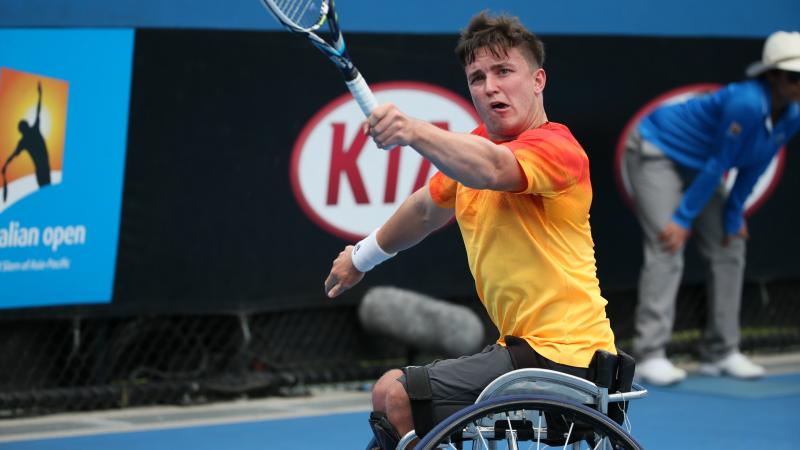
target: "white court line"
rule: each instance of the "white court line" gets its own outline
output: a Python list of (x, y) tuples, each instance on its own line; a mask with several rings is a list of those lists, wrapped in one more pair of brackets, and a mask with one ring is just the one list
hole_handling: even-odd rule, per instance
[(256, 400), (243, 400), (205, 405), (181, 407), (177, 406), (132, 408), (117, 410), (82, 413), (65, 413), (35, 418), (11, 419), (0, 421), (0, 443), (8, 442), (132, 432), (230, 424), (358, 412), (371, 411), (370, 394), (366, 392), (325, 392), (302, 398), (271, 398)]

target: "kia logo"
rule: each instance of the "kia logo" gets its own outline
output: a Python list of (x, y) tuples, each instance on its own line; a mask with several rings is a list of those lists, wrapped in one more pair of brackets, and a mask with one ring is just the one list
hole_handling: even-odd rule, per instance
[[(348, 93), (329, 103), (310, 119), (295, 142), (290, 165), (290, 178), (294, 195), (305, 214), (323, 229), (347, 241), (359, 240), (381, 225), (411, 193), (425, 185), (437, 169), (410, 148), (395, 147), (387, 151), (379, 149), (370, 138), (361, 132), (361, 124), (365, 119), (354, 99)], [(477, 126), (479, 120), (471, 104), (459, 95), (437, 86), (419, 82), (389, 82), (370, 85), (379, 103), (393, 103), (402, 111), (410, 116), (430, 122), (442, 128), (459, 132), (469, 132)]]

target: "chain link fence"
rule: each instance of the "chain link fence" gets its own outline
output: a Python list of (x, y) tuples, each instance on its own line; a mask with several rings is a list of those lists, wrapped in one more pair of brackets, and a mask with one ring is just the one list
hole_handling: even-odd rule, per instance
[[(12, 319), (0, 317), (0, 417), (16, 417), (66, 411), (78, 411), (160, 404), (193, 404), (233, 398), (303, 394), (309, 385), (371, 381), (388, 369), (438, 356), (423, 354), (391, 339), (366, 334), (358, 322), (356, 305), (338, 305), (320, 309), (232, 314), (107, 317), (78, 316)], [(794, 351), (800, 347), (800, 302), (797, 282), (746, 283), (742, 310), (743, 350), (754, 352)], [(674, 338), (667, 352), (693, 355), (705, 317), (705, 288), (698, 284), (681, 288)], [(608, 310), (620, 347), (630, 349), (635, 291), (605, 292), (609, 302)], [(488, 344), (498, 335), (486, 320)], [(455, 301), (478, 309), (477, 299), (462, 299)]]

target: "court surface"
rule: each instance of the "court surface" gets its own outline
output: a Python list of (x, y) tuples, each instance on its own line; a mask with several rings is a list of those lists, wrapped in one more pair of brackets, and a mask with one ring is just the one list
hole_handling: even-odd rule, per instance
[[(289, 450), (313, 448), (340, 450), (362, 449), (370, 436), (366, 421), (369, 408), (368, 392), (323, 390), (310, 397), (296, 398), (277, 398), (187, 407), (142, 408), (82, 414), (66, 414), (37, 418), (0, 421), (0, 450), (89, 450), (112, 449), (128, 450), (223, 449), (252, 450)], [(735, 450), (770, 449), (798, 449), (800, 422), (800, 376), (796, 360), (772, 365), (769, 376), (757, 381), (748, 381), (692, 376), (679, 386), (668, 388), (650, 387), (649, 398), (634, 402), (631, 407), (633, 434), (646, 449), (716, 449)]]

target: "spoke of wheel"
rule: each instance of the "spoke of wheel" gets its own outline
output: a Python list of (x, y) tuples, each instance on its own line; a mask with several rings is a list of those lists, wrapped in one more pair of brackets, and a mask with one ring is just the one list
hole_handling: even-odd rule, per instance
[(484, 437), (479, 425), (479, 421), (475, 422), (476, 431), (481, 442), (482, 446), (482, 447), (479, 448), (484, 448), (487, 450), (489, 450), (489, 446)]
[(506, 417), (508, 425), (508, 429), (506, 432), (506, 439), (509, 446), (509, 450), (518, 450), (517, 441), (517, 432), (513, 428), (511, 422), (509, 413), (506, 413)]
[[(542, 415), (543, 415), (541, 411), (538, 411), (538, 422), (537, 427), (535, 431), (536, 437), (536, 450), (540, 450), (540, 445), (542, 430), (541, 421), (542, 423)], [(532, 442), (528, 449), (529, 450), (533, 449), (533, 444)]]
[(574, 422), (572, 422), (569, 429), (568, 434), (566, 438), (563, 450), (566, 450), (570, 439), (574, 424)]

